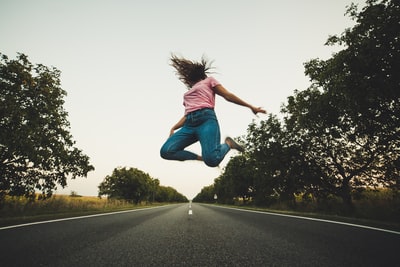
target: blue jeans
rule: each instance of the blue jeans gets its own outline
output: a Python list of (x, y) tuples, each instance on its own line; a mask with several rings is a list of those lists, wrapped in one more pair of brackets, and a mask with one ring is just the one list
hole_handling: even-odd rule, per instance
[(183, 149), (198, 141), (201, 143), (202, 155), (203, 160), (207, 166), (214, 167), (218, 166), (230, 149), (230, 148), (226, 143), (220, 144), (220, 128), (214, 110), (205, 108), (207, 109), (202, 109), (189, 113), (186, 117), (186, 121), (182, 128), (169, 137), (160, 150), (161, 157), (168, 160), (177, 160), (181, 161), (190, 160), (196, 160), (199, 155)]

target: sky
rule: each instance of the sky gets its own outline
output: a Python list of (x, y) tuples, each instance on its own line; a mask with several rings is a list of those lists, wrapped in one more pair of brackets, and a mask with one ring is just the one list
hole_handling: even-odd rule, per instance
[[(26, 54), (32, 63), (55, 67), (61, 71), (62, 88), (67, 92), (64, 108), (68, 113), (70, 130), (77, 147), (90, 157), (90, 163), (96, 168), (85, 178), (69, 179), (67, 187), (63, 189), (59, 186), (56, 193), (65, 194), (76, 193), (87, 196), (97, 196), (99, 184), (118, 167), (137, 168), (160, 180), (161, 185), (172, 187), (190, 199), (197, 195), (203, 187), (211, 184), (222, 173), (227, 161), (238, 153), (231, 150), (218, 168), (211, 168), (200, 162), (194, 161), (179, 162), (163, 160), (159, 155), (159, 149), (166, 140), (170, 129), (183, 115), (183, 95), (187, 89), (177, 78), (169, 62), (171, 52), (192, 60), (199, 60), (204, 56), (213, 62), (214, 76), (224, 87), (252, 105), (264, 107), (269, 113), (279, 116), (281, 107), (296, 90), (305, 90), (311, 83), (304, 73), (304, 63), (315, 58), (326, 59), (341, 48), (324, 45), (330, 35), (341, 34), (345, 29), (353, 26), (354, 22), (345, 14), (346, 8), (351, 2), (358, 4), (360, 9), (365, 5), (365, 1), (357, 0), (238, 0), (198, 1), (176, 0), (67, 0), (0, 0), (0, 52), (14, 59), (18, 52)], [(237, 137), (245, 135), (249, 124), (267, 118), (266, 114), (255, 117), (249, 109), (227, 102), (222, 97), (217, 97), (215, 110), (220, 124), (222, 141), (227, 136)], [(200, 146), (196, 143), (187, 149), (200, 154)]]

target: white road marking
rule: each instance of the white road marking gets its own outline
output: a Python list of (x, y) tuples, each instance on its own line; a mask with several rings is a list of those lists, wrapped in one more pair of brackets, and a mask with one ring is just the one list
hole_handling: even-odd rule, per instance
[(390, 230), (379, 228), (362, 225), (355, 224), (337, 221), (307, 217), (298, 216), (294, 215), (281, 214), (277, 213), (259, 211), (234, 208), (228, 207), (216, 206), (212, 205), (212, 206), (220, 208), (230, 209), (244, 212), (248, 212), (262, 214), (285, 217), (301, 219), (328, 223), (343, 225), (361, 228), (378, 231), (390, 233), (400, 235), (399, 231)]
[(144, 208), (129, 210), (114, 212), (105, 213), (97, 214), (82, 216), (66, 218), (57, 219), (51, 220), (28, 223), (23, 224), (0, 227), (0, 231), (3, 230), (28, 226), (36, 225), (41, 224), (45, 224), (57, 222), (73, 220), (88, 218), (104, 216), (133, 212), (137, 212), (140, 211), (153, 209), (165, 207), (166, 206), (157, 206), (159, 207)]
[(188, 214), (191, 215), (193, 214), (192, 210), (190, 208)]

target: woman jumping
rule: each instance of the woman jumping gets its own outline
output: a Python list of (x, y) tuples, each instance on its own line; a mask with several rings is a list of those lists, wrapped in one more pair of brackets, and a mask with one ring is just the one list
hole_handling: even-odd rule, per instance
[[(267, 113), (263, 108), (250, 105), (223, 87), (215, 78), (208, 76), (211, 66), (209, 62), (203, 58), (200, 63), (192, 61), (172, 55), (171, 58), (171, 64), (176, 70), (178, 78), (188, 87), (188, 91), (184, 95), (184, 102), (185, 112), (183, 117), (171, 128), (169, 137), (160, 150), (161, 157), (168, 160), (177, 160), (181, 161), (190, 160), (199, 160), (204, 161), (207, 166), (214, 167), (218, 166), (230, 149), (235, 149), (243, 153), (244, 148), (229, 137), (225, 138), (225, 143), (220, 144), (220, 130), (216, 115), (214, 111), (215, 101), (215, 94), (220, 95), (228, 101), (243, 106), (250, 108), (254, 114), (261, 113)], [(202, 152), (201, 156), (183, 149), (199, 140), (201, 146)]]

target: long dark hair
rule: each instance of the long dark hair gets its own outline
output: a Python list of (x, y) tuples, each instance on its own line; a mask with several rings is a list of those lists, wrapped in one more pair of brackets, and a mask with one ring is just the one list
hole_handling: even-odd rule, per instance
[(212, 62), (210, 62), (203, 56), (200, 62), (191, 61), (184, 58), (176, 56), (175, 54), (171, 54), (170, 65), (176, 69), (176, 73), (179, 79), (189, 88), (190, 88), (196, 83), (206, 78), (208, 73), (209, 75), (209, 70), (212, 68), (211, 65)]

